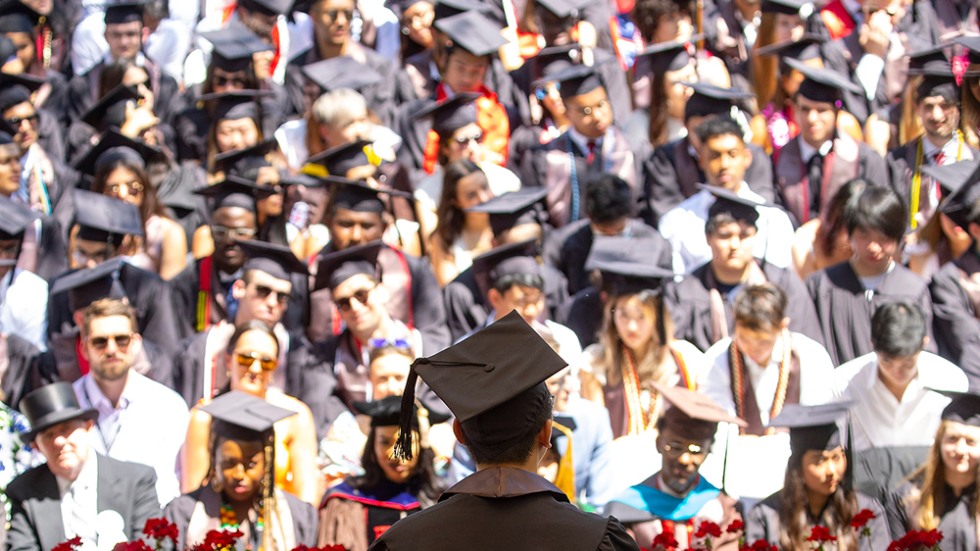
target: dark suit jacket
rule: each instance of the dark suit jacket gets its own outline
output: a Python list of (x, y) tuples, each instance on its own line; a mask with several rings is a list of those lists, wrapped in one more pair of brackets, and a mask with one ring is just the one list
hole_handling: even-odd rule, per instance
[[(31, 550), (47, 550), (66, 540), (61, 511), (61, 499), (56, 479), (45, 464), (26, 472), (14, 479), (6, 489), (12, 508), (11, 526), (7, 536), (8, 551)], [(98, 512), (113, 510), (123, 516), (125, 534), (131, 540), (138, 538), (147, 519), (160, 516), (161, 512), (155, 488), (156, 476), (152, 468), (98, 455), (97, 496)]]

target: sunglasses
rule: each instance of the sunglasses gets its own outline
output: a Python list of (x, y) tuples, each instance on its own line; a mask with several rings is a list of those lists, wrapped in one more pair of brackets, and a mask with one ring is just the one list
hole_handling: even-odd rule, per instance
[(132, 334), (126, 334), (90, 337), (89, 342), (96, 350), (103, 350), (107, 347), (110, 340), (114, 342), (118, 349), (125, 349), (132, 341)]
[(275, 294), (275, 299), (279, 305), (283, 305), (287, 304), (291, 297), (290, 293), (278, 292), (267, 286), (261, 285), (256, 285), (255, 288), (257, 296), (261, 299), (266, 299), (271, 295)]
[(221, 75), (214, 76), (214, 81), (216, 86), (227, 86), (231, 85), (237, 88), (245, 88), (247, 84), (246, 80), (241, 77), (228, 77)]
[(277, 360), (274, 358), (260, 356), (256, 353), (248, 353), (240, 352), (235, 354), (235, 359), (239, 366), (246, 368), (251, 367), (255, 362), (259, 362), (260, 368), (264, 371), (272, 371), (276, 369), (277, 365)]
[(400, 350), (408, 350), (412, 347), (410, 343), (407, 339), (401, 338), (393, 339), (379, 338), (373, 338), (368, 341), (369, 347), (376, 348), (393, 347)]
[(469, 143), (473, 143), (479, 145), (483, 140), (484, 136), (482, 132), (474, 134), (467, 136), (461, 136), (453, 139), (458, 145), (463, 146)]
[(352, 300), (355, 300), (362, 305), (366, 305), (370, 294), (373, 289), (362, 289), (355, 292), (349, 297), (340, 298), (333, 301), (340, 312), (350, 312), (352, 305)]
[(6, 120), (7, 123), (15, 128), (19, 127), (23, 121), (27, 121), (33, 124), (37, 122), (39, 118), (39, 114), (36, 112), (32, 114), (25, 117), (14, 117)]
[(348, 22), (353, 19), (354, 11), (352, 10), (346, 10), (330, 9), (323, 12), (328, 18), (335, 21), (337, 19), (338, 15), (343, 14)]

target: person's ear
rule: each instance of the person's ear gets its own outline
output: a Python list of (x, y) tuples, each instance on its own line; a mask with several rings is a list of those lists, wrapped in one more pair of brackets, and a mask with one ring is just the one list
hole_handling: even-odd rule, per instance
[(923, 337), (921, 350), (925, 350), (929, 344), (930, 342), (930, 337), (927, 335)]
[(84, 335), (84, 315), (83, 310), (78, 310), (72, 313), (72, 318), (75, 326), (79, 328), (80, 332)]
[(501, 293), (496, 289), (491, 288), (488, 292), (487, 297), (488, 302), (494, 310), (499, 310), (499, 306), (502, 301), (503, 297)]
[(134, 332), (131, 338), (130, 347), (130, 353), (133, 354), (133, 357), (137, 356), (142, 350), (142, 338), (140, 334), (134, 331)]
[(549, 449), (552, 447), (551, 438), (553, 431), (553, 420), (548, 419), (537, 435), (537, 443), (544, 449)]
[(467, 443), (465, 436), (462, 430), (461, 425), (458, 419), (454, 417), (453, 422), (453, 431), (457, 441), (462, 445), (466, 445)]
[(784, 317), (780, 323), (780, 330), (783, 331), (787, 329), (788, 329), (790, 322), (791, 321), (789, 317)]
[(966, 229), (972, 238), (980, 243), (980, 225), (975, 222), (969, 222)]
[(242, 300), (245, 296), (246, 283), (242, 279), (238, 279), (234, 281), (232, 289), (232, 296), (237, 300)]

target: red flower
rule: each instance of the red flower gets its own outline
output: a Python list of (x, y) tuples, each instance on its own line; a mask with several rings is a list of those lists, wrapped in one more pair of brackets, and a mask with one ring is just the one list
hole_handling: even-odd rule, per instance
[(233, 531), (227, 530), (212, 530), (207, 533), (203, 542), (193, 547), (191, 551), (216, 551), (229, 549), (234, 547), (236, 541), (243, 536), (242, 532), (238, 530)]
[(740, 520), (736, 518), (726, 529), (726, 533), (735, 533), (744, 530), (744, 523)]
[(861, 509), (852, 519), (850, 523), (851, 527), (855, 530), (859, 530), (865, 527), (868, 522), (877, 517), (870, 509)]
[(920, 531), (912, 530), (908, 532), (898, 540), (893, 541), (888, 547), (888, 551), (917, 551), (922, 548), (931, 549), (938, 549), (939, 544), (943, 538), (943, 533), (935, 529), (928, 531)]
[(812, 528), (810, 536), (805, 540), (809, 542), (832, 542), (837, 540), (837, 536), (832, 536), (827, 528), (819, 525)]
[(77, 537), (72, 538), (53, 547), (51, 551), (77, 551), (75, 550), (83, 544), (81, 538), (76, 536)]
[(121, 542), (117, 544), (113, 547), (113, 551), (153, 551), (153, 548), (149, 547), (146, 543), (141, 540), (137, 540), (133, 542)]
[(708, 521), (703, 521), (699, 526), (695, 534), (695, 538), (704, 538), (708, 536), (715, 537), (721, 537), (721, 528), (715, 523)]
[(170, 523), (166, 518), (151, 518), (146, 521), (143, 530), (143, 534), (149, 537), (153, 538), (159, 542), (165, 539), (169, 539), (176, 544), (178, 537), (178, 529), (176, 524)]
[(677, 547), (678, 543), (671, 533), (662, 532), (655, 537), (652, 543), (653, 550), (659, 547), (666, 549), (673, 549)]
[(778, 551), (778, 548), (774, 545), (772, 545), (767, 541), (763, 539), (759, 539), (750, 545), (742, 545), (739, 549), (739, 551)]

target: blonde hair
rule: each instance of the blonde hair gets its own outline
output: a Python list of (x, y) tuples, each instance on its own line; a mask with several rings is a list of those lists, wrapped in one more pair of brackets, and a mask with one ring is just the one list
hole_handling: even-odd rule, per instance
[[(905, 499), (904, 503), (915, 511), (911, 516), (912, 528), (920, 530), (932, 530), (939, 526), (941, 519), (936, 513), (945, 509), (944, 499), (946, 482), (944, 474), (945, 468), (942, 457), (942, 444), (946, 432), (953, 421), (943, 420), (938, 429), (932, 446), (925, 463), (910, 475), (908, 479), (922, 479), (917, 491)], [(975, 496), (972, 504), (972, 513), (975, 518), (980, 513), (977, 500)], [(974, 473), (974, 480), (980, 479), (980, 473)]]

